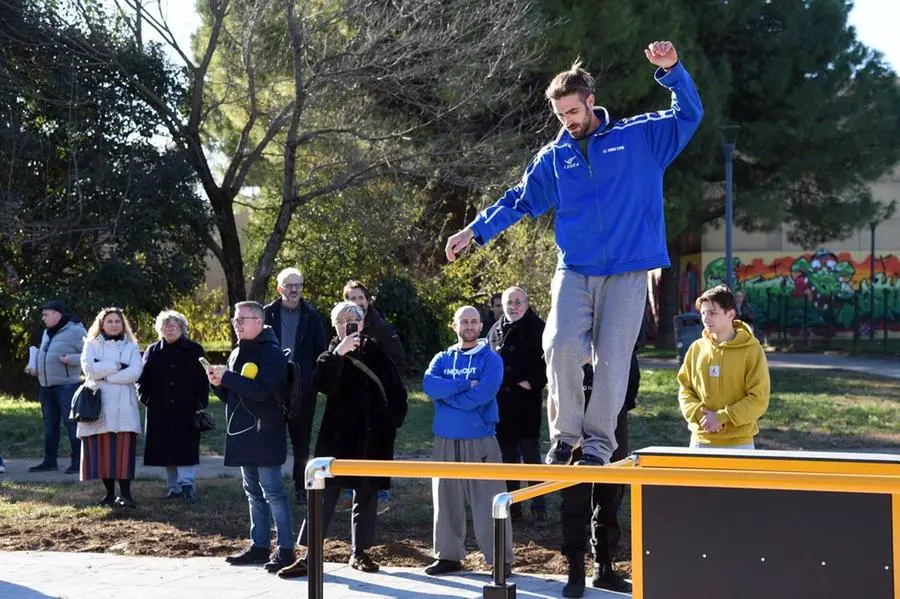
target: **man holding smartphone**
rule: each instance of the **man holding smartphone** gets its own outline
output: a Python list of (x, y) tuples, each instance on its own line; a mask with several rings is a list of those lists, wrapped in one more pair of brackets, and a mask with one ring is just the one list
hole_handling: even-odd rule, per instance
[(313, 388), (312, 377), (317, 357), (328, 348), (323, 317), (302, 298), (304, 280), (301, 271), (296, 268), (286, 268), (277, 274), (277, 290), (281, 297), (265, 307), (265, 324), (270, 326), (281, 344), (282, 349), (289, 352), (288, 359), (299, 365), (301, 374), (301, 397), (299, 409), (292, 407), (292, 412), (297, 415), (288, 421), (288, 430), (293, 450), (293, 465), (292, 476), (294, 483), (295, 499), (298, 504), (305, 504), (304, 471), (308, 458), (312, 424), (315, 408), (316, 393)]

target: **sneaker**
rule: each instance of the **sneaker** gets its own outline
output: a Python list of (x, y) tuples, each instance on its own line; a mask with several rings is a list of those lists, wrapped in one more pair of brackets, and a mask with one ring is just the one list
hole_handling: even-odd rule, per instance
[(552, 445), (545, 458), (545, 463), (549, 465), (567, 465), (571, 462), (573, 447), (565, 442), (557, 440)]
[(269, 562), (269, 550), (266, 548), (252, 546), (239, 553), (226, 557), (226, 562), (232, 565), (261, 565)]
[(178, 499), (182, 497), (182, 493), (179, 491), (169, 490), (167, 494), (165, 496), (161, 497), (161, 499), (166, 500), (171, 500)]
[(182, 492), (181, 494), (187, 503), (191, 504), (196, 502), (197, 498), (196, 492), (193, 485), (184, 485), (182, 488)]
[(113, 507), (115, 503), (116, 498), (112, 496), (104, 496), (101, 500), (97, 502), (96, 507)]
[(66, 474), (79, 474), (81, 469), (77, 466), (71, 465), (63, 472)]
[(305, 557), (296, 559), (292, 564), (278, 571), (277, 574), (280, 578), (295, 578), (306, 577), (308, 574), (308, 569), (306, 559)]
[(358, 556), (352, 556), (348, 564), (354, 569), (366, 573), (377, 573), (380, 567), (378, 563), (374, 562), (364, 551)]
[(607, 464), (603, 459), (596, 455), (591, 453), (583, 452), (580, 458), (576, 463), (576, 465), (589, 466), (603, 466)]
[(119, 497), (115, 499), (115, 507), (131, 509), (137, 508), (136, 502), (130, 497)]
[(425, 574), (432, 576), (441, 575), (463, 570), (462, 563), (457, 560), (452, 560), (438, 559), (424, 569)]
[(58, 465), (50, 465), (43, 462), (39, 464), (31, 467), (27, 470), (32, 473), (37, 472), (58, 471)]
[(292, 564), (295, 560), (295, 554), (293, 548), (278, 547), (267, 562), (263, 565), (266, 571), (272, 573), (276, 573)]
[(611, 562), (603, 563), (594, 562), (593, 567), (593, 573), (591, 583), (593, 587), (619, 592), (628, 593), (632, 593), (632, 585), (624, 578), (622, 574), (615, 570)]
[(382, 515), (387, 512), (391, 509), (389, 504), (390, 496), (390, 492), (387, 490), (382, 490), (378, 492), (377, 505), (377, 509), (376, 511), (377, 515)]

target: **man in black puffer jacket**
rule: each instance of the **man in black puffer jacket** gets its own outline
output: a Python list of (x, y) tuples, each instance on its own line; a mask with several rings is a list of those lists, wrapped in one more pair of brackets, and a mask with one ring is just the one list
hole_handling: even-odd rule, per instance
[[(282, 480), (281, 468), (286, 460), (287, 448), (285, 424), (279, 396), (285, 390), (287, 378), (287, 362), (277, 338), (271, 328), (263, 324), (265, 315), (263, 306), (254, 301), (235, 303), (234, 326), (239, 342), (229, 357), (227, 366), (214, 366), (207, 370), (207, 375), (215, 393), (226, 405), (226, 425), (225, 466), (241, 466), (243, 486), (250, 508), (250, 526), (251, 546), (243, 552), (228, 557), (226, 561), (232, 565), (263, 564), (268, 572), (276, 572), (294, 561), (291, 507)], [(270, 557), (270, 524), (275, 520), (277, 549)]]
[[(503, 316), (491, 327), (487, 337), (490, 347), (502, 357), (504, 365), (504, 378), (497, 396), (499, 415), (496, 434), (504, 463), (542, 463), (539, 445), (540, 431), (542, 419), (542, 390), (547, 381), (546, 370), (541, 343), (545, 322), (530, 308), (526, 292), (518, 287), (510, 287), (502, 293)], [(541, 496), (532, 500), (531, 509), (534, 519), (542, 522), (545, 518), (545, 498)], [(512, 504), (511, 513), (512, 520), (522, 519), (521, 504)], [(520, 481), (506, 481), (509, 492), (518, 489)]]

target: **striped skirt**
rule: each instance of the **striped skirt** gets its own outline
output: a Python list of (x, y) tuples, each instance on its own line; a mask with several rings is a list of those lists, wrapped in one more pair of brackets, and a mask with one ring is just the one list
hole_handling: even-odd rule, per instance
[(105, 433), (89, 436), (82, 439), (81, 462), (81, 468), (80, 477), (82, 481), (88, 480), (101, 479), (132, 480), (135, 476), (137, 434), (133, 432), (123, 432), (119, 433)]

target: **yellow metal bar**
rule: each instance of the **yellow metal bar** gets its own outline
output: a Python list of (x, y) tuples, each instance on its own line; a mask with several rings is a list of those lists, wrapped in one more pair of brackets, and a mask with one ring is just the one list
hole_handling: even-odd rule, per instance
[[(538, 496), (548, 494), (578, 484), (574, 482), (548, 482), (522, 488), (511, 493), (512, 503), (518, 503), (523, 502)], [(635, 461), (630, 457), (609, 464), (607, 467), (634, 467)]]
[(804, 473), (800, 472), (737, 471), (727, 470), (700, 470), (689, 468), (615, 468), (596, 466), (554, 466), (544, 465), (407, 461), (335, 460), (330, 467), (333, 476), (380, 476), (414, 478), (442, 478), (496, 480), (519, 480), (569, 482), (589, 482), (675, 486), (760, 489), (900, 494), (900, 476)]
[(879, 475), (900, 476), (900, 464), (890, 463), (814, 460), (767, 459), (762, 457), (756, 458), (687, 455), (683, 456), (659, 455), (639, 455), (638, 460), (638, 467), (660, 467), (704, 469), (714, 469), (795, 472), (830, 474)]
[(547, 494), (576, 485), (576, 482), (546, 482), (518, 489), (510, 494), (512, 499), (512, 503), (520, 503), (539, 496)]
[(893, 557), (891, 567), (893, 568), (894, 594), (894, 599), (900, 599), (900, 494), (894, 494), (892, 497), (892, 535)]
[(631, 537), (632, 559), (632, 599), (644, 599), (643, 578), (644, 554), (643, 541), (643, 524), (642, 485), (631, 485)]

